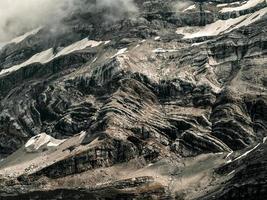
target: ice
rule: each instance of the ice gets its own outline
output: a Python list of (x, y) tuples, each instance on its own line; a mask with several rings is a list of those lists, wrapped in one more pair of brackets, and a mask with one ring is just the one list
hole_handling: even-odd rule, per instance
[(245, 10), (251, 8), (252, 8), (261, 3), (266, 2), (266, 0), (248, 0), (246, 3), (240, 6), (236, 7), (227, 7), (223, 8), (220, 12), (224, 13), (227, 12), (231, 12)]

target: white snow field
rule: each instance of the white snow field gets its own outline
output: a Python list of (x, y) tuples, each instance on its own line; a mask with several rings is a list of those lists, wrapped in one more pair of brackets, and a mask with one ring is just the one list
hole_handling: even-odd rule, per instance
[(24, 67), (34, 63), (39, 63), (43, 64), (47, 63), (55, 58), (65, 55), (69, 54), (76, 51), (82, 50), (88, 47), (96, 47), (103, 43), (103, 41), (97, 41), (89, 40), (88, 38), (84, 38), (86, 39), (81, 40), (70, 45), (64, 48), (56, 54), (53, 53), (53, 49), (51, 48), (47, 50), (41, 52), (34, 55), (26, 61), (18, 65), (16, 65), (6, 69), (4, 69), (1, 71), (0, 72), (0, 76), (17, 70)]
[(59, 52), (58, 53), (55, 57), (59, 57), (60, 56), (69, 54), (75, 51), (81, 50), (86, 48), (89, 47), (96, 47), (98, 46), (103, 42), (101, 41), (88, 40), (88, 38), (84, 38), (86, 39), (81, 40), (70, 45), (66, 47)]
[(219, 11), (223, 13), (228, 12), (232, 12), (237, 11), (246, 10), (250, 8), (252, 8), (258, 5), (258, 4), (266, 2), (266, 0), (248, 0), (247, 2), (240, 6), (236, 7), (225, 7), (221, 9), (223, 10)]
[(65, 141), (66, 140), (58, 140), (50, 136), (45, 133), (42, 133), (38, 135), (33, 137), (25, 144), (25, 148), (27, 152), (36, 152), (44, 148), (55, 147), (59, 145)]
[(124, 49), (120, 49), (116, 54), (111, 57), (112, 58), (116, 57), (117, 56), (121, 55), (127, 52), (127, 48), (122, 48)]
[(36, 29), (35, 29), (24, 34), (11, 40), (9, 43), (15, 43), (17, 44), (21, 42), (27, 38), (28, 37), (32, 35), (34, 35), (38, 33), (42, 28), (40, 27)]
[(15, 71), (19, 70), (19, 69), (24, 67), (33, 63), (43, 63), (41, 64), (48, 62), (54, 58), (53, 49), (51, 48), (49, 49), (44, 51), (36, 54), (31, 57), (31, 58), (24, 62), (18, 65), (16, 65), (12, 67), (5, 69), (3, 69), (0, 73), (0, 75), (2, 75)]
[(247, 26), (261, 19), (267, 12), (267, 7), (264, 8), (254, 13), (241, 16), (236, 18), (232, 18), (225, 20), (218, 20), (215, 22), (207, 25), (203, 27), (182, 27), (177, 29), (176, 33), (184, 35), (184, 39), (196, 38), (200, 37), (211, 36), (215, 36), (221, 34), (230, 32), (235, 29), (245, 26)]
[(191, 10), (192, 10), (196, 9), (196, 5), (194, 4), (183, 10), (183, 12), (185, 12)]

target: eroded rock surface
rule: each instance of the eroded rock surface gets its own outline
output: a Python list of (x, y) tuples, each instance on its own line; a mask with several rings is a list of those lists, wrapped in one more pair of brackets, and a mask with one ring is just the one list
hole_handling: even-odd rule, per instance
[(78, 12), (64, 20), (65, 30), (56, 34), (51, 34), (51, 27), (42, 27), (18, 43), (10, 43), (0, 49), (0, 160), (0, 199), (257, 199), (266, 199), (267, 188), (266, 179), (267, 96), (267, 63), (266, 56), (267, 38), (266, 1), (255, 0), (241, 1), (190, 1), (181, 5), (180, 1), (166, 0), (141, 1), (135, 0), (138, 12), (108, 23), (100, 13), (87, 12), (83, 13)]

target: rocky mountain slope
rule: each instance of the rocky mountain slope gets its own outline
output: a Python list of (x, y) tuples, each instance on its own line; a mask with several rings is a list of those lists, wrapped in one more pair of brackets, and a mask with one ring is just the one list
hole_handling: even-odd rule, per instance
[[(136, 11), (121, 13), (119, 18), (107, 19), (112, 10), (108, 8), (94, 11), (78, 10), (63, 20), (63, 27), (44, 26), (23, 34), (0, 47), (0, 199), (159, 199), (267, 199), (267, 193), (267, 55), (267, 8), (265, 0), (215, 0), (183, 2), (175, 0), (135, 0)], [(85, 6), (94, 0), (83, 1)]]

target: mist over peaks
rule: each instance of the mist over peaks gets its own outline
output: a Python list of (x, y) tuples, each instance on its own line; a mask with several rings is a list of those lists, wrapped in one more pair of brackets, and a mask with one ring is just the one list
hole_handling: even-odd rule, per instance
[(103, 14), (107, 20), (116, 20), (121, 18), (124, 13), (131, 12), (136, 12), (137, 10), (133, 0), (0, 0), (0, 42), (8, 41), (16, 36), (41, 26), (50, 25), (59, 26), (63, 18), (75, 12), (95, 12), (103, 10)]

